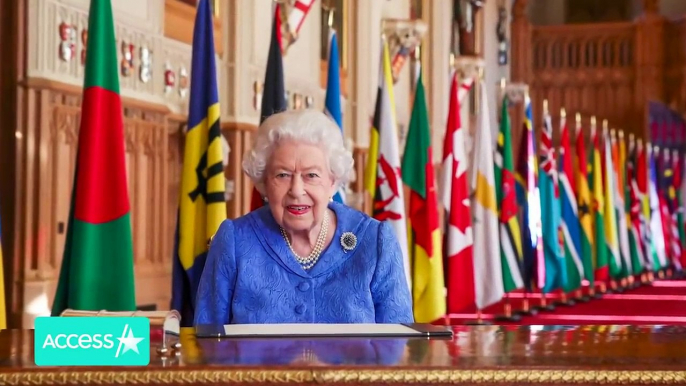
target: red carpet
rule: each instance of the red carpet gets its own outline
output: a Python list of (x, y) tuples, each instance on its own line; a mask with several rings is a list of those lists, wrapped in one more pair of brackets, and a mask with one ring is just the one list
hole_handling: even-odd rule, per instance
[[(582, 324), (591, 325), (614, 324), (642, 325), (649, 324), (664, 324), (686, 326), (686, 279), (678, 280), (660, 280), (631, 289), (626, 289), (622, 292), (607, 293), (596, 299), (592, 298), (586, 302), (577, 301), (572, 305), (563, 305), (555, 304), (554, 310), (538, 310), (537, 315), (526, 315), (519, 313), (524, 307), (524, 299), (528, 297), (528, 303), (532, 308), (541, 304), (541, 294), (511, 293), (508, 299), (485, 309), (478, 315), (472, 310), (450, 315), (445, 322), (455, 325), (474, 323), (480, 315), (482, 321), (498, 324), (539, 325)], [(558, 302), (562, 298), (562, 293), (546, 295), (547, 304)], [(521, 318), (510, 320), (506, 319), (508, 304), (512, 314)], [(567, 294), (568, 299), (576, 294)]]

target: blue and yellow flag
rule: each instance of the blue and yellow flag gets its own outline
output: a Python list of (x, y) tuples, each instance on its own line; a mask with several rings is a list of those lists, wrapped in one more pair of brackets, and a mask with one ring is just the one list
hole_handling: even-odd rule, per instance
[(7, 329), (6, 316), (5, 292), (4, 289), (4, 262), (2, 250), (2, 235), (1, 218), (0, 221), (0, 329)]
[(199, 0), (193, 40), (190, 104), (181, 183), (176, 241), (176, 253), (173, 272), (172, 307), (181, 313), (183, 326), (192, 326), (196, 293), (207, 255), (209, 241), (226, 218), (225, 183), (220, 125), (220, 110), (217, 85), (212, 17), (209, 0)]

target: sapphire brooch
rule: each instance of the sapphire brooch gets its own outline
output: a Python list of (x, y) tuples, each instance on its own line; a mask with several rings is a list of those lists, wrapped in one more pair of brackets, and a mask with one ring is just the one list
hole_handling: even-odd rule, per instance
[(351, 232), (346, 232), (342, 234), (340, 241), (343, 248), (345, 252), (353, 250), (355, 248), (357, 241), (357, 237)]

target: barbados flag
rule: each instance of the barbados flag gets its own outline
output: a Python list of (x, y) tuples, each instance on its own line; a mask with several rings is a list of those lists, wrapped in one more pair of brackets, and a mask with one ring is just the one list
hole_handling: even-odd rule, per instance
[(205, 262), (210, 240), (226, 217), (226, 210), (220, 125), (220, 110), (217, 87), (212, 16), (208, 0), (199, 0), (194, 32), (192, 61), (190, 104), (182, 173), (176, 241), (176, 253), (173, 270), (172, 307), (181, 313), (183, 327), (192, 325), (196, 293)]
[[(329, 55), (327, 81), (327, 87), (325, 99), (325, 111), (337, 124), (341, 130), (343, 130), (342, 121), (341, 95), (340, 88), (339, 62), (338, 53), (338, 48), (336, 32), (332, 29), (330, 34)], [(345, 203), (345, 190), (342, 186), (337, 193), (333, 197), (335, 201)]]

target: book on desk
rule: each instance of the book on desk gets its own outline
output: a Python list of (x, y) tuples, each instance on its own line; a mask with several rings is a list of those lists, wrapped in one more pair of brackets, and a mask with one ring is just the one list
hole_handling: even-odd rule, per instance
[(440, 338), (447, 339), (452, 338), (453, 332), (449, 327), (425, 324), (322, 324), (238, 324), (216, 325), (199, 325), (195, 327), (195, 334), (197, 338), (245, 338), (254, 337), (277, 338), (281, 337), (286, 338), (341, 337), (374, 338)]

